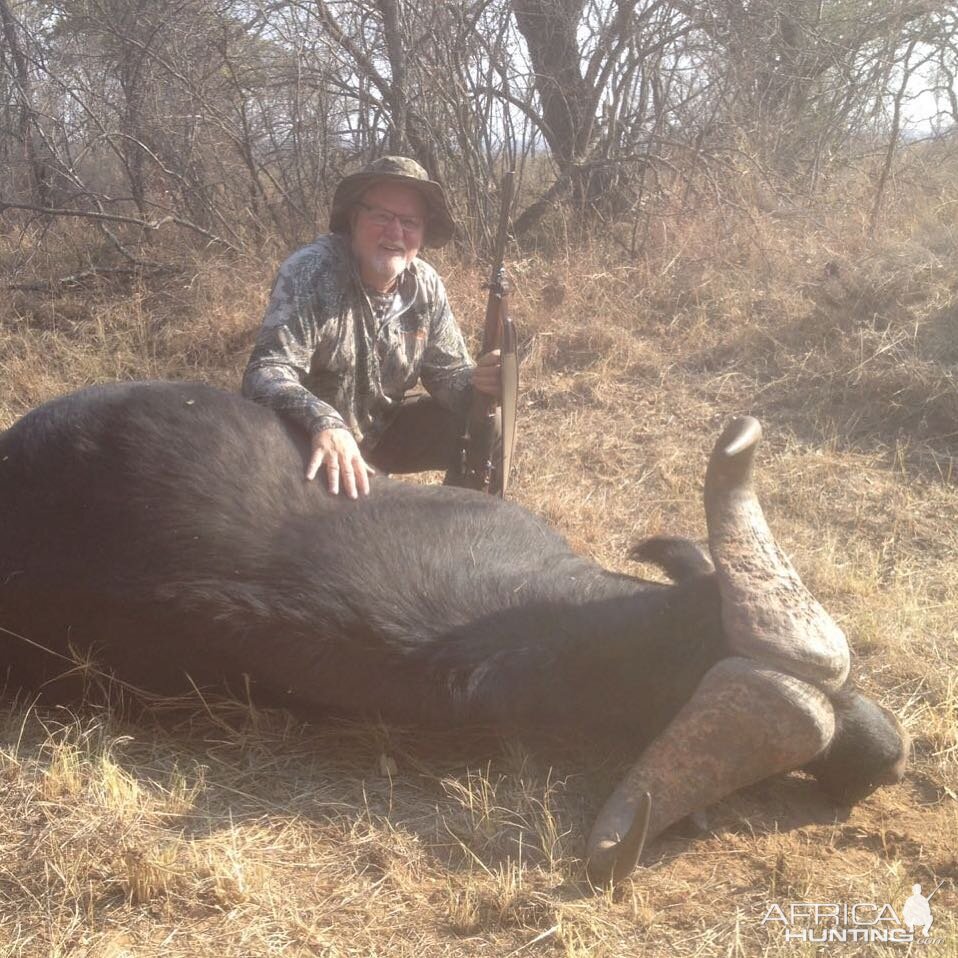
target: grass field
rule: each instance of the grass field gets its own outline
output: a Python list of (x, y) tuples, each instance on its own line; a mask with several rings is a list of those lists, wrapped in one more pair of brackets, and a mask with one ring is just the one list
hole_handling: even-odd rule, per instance
[[(958, 955), (958, 184), (958, 174), (931, 164), (902, 170), (879, 235), (869, 236), (862, 197), (850, 186), (828, 207), (815, 210), (700, 212), (651, 229), (638, 258), (627, 259), (613, 243), (569, 239), (568, 254), (515, 259), (513, 310), (522, 331), (523, 377), (515, 498), (559, 528), (577, 549), (613, 569), (653, 574), (625, 558), (631, 542), (660, 531), (703, 538), (702, 479), (710, 446), (727, 417), (748, 411), (765, 424), (757, 483), (771, 526), (810, 587), (848, 633), (861, 686), (897, 712), (914, 742), (907, 779), (849, 811), (827, 803), (811, 780), (797, 774), (758, 784), (708, 810), (706, 829), (674, 831), (651, 844), (634, 876), (612, 892), (593, 894), (582, 880), (584, 836), (619, 767), (573, 742), (566, 755), (548, 759), (520, 743), (342, 723), (315, 727), (225, 701), (155, 709), (134, 725), (103, 709), (44, 710), (8, 693), (0, 709), (0, 956), (549, 956)], [(165, 281), (120, 290), (0, 293), (0, 428), (45, 398), (92, 381), (152, 377), (200, 379), (236, 388), (281, 250), (264, 260), (200, 261)], [(933, 943), (817, 945), (787, 940), (781, 922), (761, 923), (770, 906), (800, 902), (902, 904), (916, 881), (934, 895)], [(437, 259), (462, 325), (475, 334), (482, 314), (482, 272), (449, 256)], [(32, 233), (0, 236), (0, 260), (23, 261)]]

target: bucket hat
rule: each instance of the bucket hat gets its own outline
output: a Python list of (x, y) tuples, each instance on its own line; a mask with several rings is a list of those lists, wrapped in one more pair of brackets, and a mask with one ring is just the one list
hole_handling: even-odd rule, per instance
[(330, 230), (336, 232), (348, 232), (350, 212), (363, 193), (378, 182), (396, 182), (416, 189), (422, 196), (427, 206), (428, 216), (423, 242), (423, 246), (440, 247), (447, 243), (454, 233), (455, 225), (443, 190), (440, 184), (430, 179), (425, 169), (413, 159), (401, 156), (387, 155), (371, 161), (360, 170), (343, 178), (334, 194), (329, 223)]

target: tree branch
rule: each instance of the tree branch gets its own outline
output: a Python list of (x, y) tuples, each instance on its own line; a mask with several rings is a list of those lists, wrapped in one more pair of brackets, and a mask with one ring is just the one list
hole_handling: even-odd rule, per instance
[(137, 226), (146, 230), (156, 231), (169, 222), (194, 232), (232, 252), (238, 252), (237, 248), (228, 241), (189, 221), (174, 215), (167, 215), (157, 220), (150, 221), (135, 217), (88, 210), (76, 210), (65, 208), (43, 207), (30, 204), (14, 203), (0, 199), (0, 214), (10, 210), (26, 211), (45, 216), (74, 217), (100, 222), (113, 222)]

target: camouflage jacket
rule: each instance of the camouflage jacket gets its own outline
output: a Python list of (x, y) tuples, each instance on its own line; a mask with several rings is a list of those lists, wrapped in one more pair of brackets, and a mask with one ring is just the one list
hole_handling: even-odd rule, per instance
[(391, 422), (406, 391), (420, 380), (428, 392), (445, 407), (463, 416), (469, 405), (472, 362), (449, 306), (443, 284), (434, 268), (416, 258), (400, 277), (399, 292), (391, 309), (376, 311), (362, 284), (346, 237), (331, 232), (294, 253), (282, 264), (242, 383), (242, 394), (274, 409), (304, 427), (311, 434), (327, 428), (346, 427), (371, 449)]

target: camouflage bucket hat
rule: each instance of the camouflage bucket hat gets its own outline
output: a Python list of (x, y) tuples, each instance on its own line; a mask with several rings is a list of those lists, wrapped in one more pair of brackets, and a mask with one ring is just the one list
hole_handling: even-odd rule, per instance
[(428, 209), (428, 218), (423, 242), (423, 246), (440, 247), (447, 243), (452, 237), (455, 227), (442, 187), (437, 182), (430, 180), (425, 169), (413, 159), (401, 156), (383, 156), (369, 163), (358, 172), (343, 178), (335, 192), (330, 214), (329, 227), (331, 231), (344, 233), (349, 231), (349, 216), (354, 205), (364, 192), (377, 183), (386, 181), (399, 183), (416, 189), (423, 197)]

